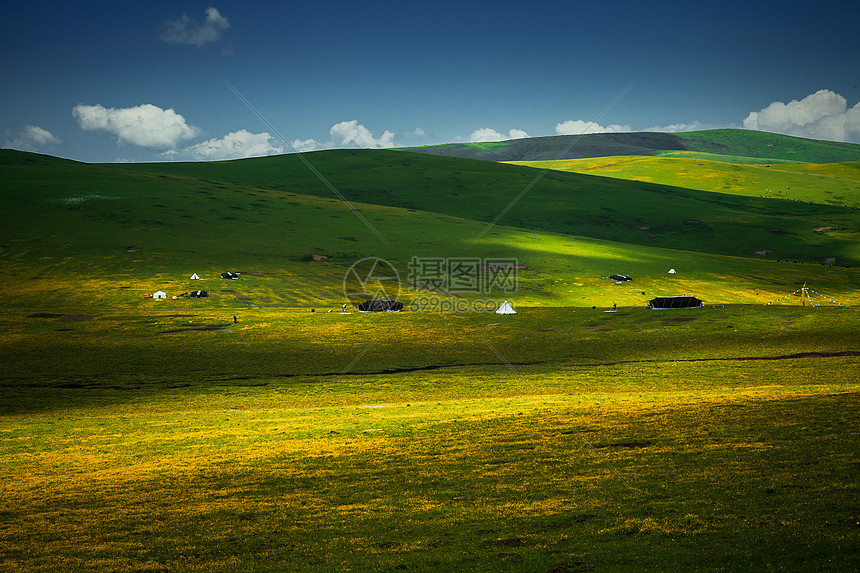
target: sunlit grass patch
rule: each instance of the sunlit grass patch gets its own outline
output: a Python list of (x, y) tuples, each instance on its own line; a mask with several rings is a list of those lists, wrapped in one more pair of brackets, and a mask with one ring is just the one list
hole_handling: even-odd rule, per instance
[(856, 207), (860, 206), (860, 174), (855, 163), (811, 164), (797, 164), (783, 160), (771, 162), (765, 159), (725, 156), (709, 154), (672, 151), (655, 156), (623, 156), (551, 161), (519, 161), (512, 164), (621, 179), (649, 182), (686, 188), (745, 196)]
[[(806, 531), (816, 531), (816, 547), (830, 547), (829, 557), (847, 565), (852, 555), (843, 548), (851, 517), (838, 507), (856, 493), (844, 480), (851, 467), (857, 393), (793, 395), (780, 399), (723, 392), (615, 394), (605, 380), (601, 392), (591, 395), (446, 402), (441, 410), (430, 414), (431, 404), (306, 411), (301, 426), (317, 428), (304, 437), (265, 427), (265, 422), (283, 422), (290, 413), (252, 409), (195, 411), (229, 426), (241, 411), (239, 426), (267, 449), (196, 431), (200, 422), (157, 423), (161, 442), (191, 440), (201, 447), (173, 455), (159, 453), (160, 465), (131, 465), (107, 475), (91, 462), (88, 450), (105, 441), (99, 421), (71, 418), (64, 424), (79, 432), (78, 443), (92, 445), (42, 462), (58, 475), (52, 482), (32, 482), (6, 474), (8, 496), (3, 510), (16, 524), (4, 529), (4, 562), (31, 570), (72, 564), (81, 570), (154, 564), (169, 568), (267, 570), (267, 562), (321, 570), (357, 567), (371, 559), (433, 570), (467, 566), (485, 571), (498, 566), (498, 552), (507, 554), (502, 563), (532, 562), (550, 570), (574, 552), (589, 563), (631, 567), (625, 556), (647, 538), (650, 564), (670, 562), (702, 567), (716, 554), (738, 563), (775, 562), (795, 563), (800, 554), (759, 551), (760, 558), (726, 552), (722, 539), (750, 529), (780, 546), (803, 538)], [(687, 539), (706, 551), (678, 554), (678, 540)], [(837, 505), (824, 512), (813, 500), (828, 495)], [(40, 547), (39, 557), (25, 558), (27, 547)], [(351, 431), (349, 419), (360, 421)]]

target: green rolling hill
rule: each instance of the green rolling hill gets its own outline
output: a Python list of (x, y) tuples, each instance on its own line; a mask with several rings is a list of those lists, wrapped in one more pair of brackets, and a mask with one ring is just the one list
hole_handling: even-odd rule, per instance
[(411, 152), (494, 161), (534, 161), (628, 155), (657, 155), (669, 151), (696, 152), (760, 160), (820, 163), (860, 161), (860, 145), (856, 144), (813, 140), (763, 132), (733, 129), (722, 129), (683, 133), (609, 133), (528, 138), (489, 143), (450, 144), (408, 148)]
[[(763, 249), (774, 253), (772, 258), (813, 262), (834, 258), (847, 264), (858, 264), (858, 254), (852, 246), (857, 236), (857, 212), (840, 206), (765, 199), (575, 174), (538, 171), (484, 161), (438, 157), (394, 151), (368, 150), (360, 151), (329, 151), (306, 154), (307, 159), (350, 201), (447, 215), (490, 224), (510, 205), (510, 209), (497, 221), (499, 225), (648, 246), (735, 256), (750, 256)], [(210, 178), (236, 185), (248, 185), (333, 199), (333, 195), (295, 156), (210, 164), (150, 164), (116, 168), (174, 177)], [(825, 233), (814, 228), (833, 228)], [(528, 192), (517, 200), (518, 195), (526, 188)]]
[[(850, 198), (836, 201), (836, 186), (818, 191), (812, 181), (820, 177), (834, 178), (837, 168), (779, 163), (769, 167), (787, 184), (804, 189), (804, 201), (698, 188), (680, 179), (654, 182), (571, 173), (400, 150), (332, 150), (303, 155), (338, 193), (334, 194), (294, 155), (211, 163), (86, 164), (6, 149), (0, 152), (3, 230), (0, 236), (0, 260), (11, 280), (3, 284), (4, 305), (38, 308), (98, 304), (134, 308), (149, 304), (141, 295), (162, 288), (171, 293), (206, 287), (221, 295), (207, 305), (340, 306), (344, 273), (363, 257), (382, 257), (397, 267), (407, 300), (428, 292), (409, 276), (412, 258), (515, 259), (519, 265), (517, 298), (527, 305), (566, 305), (641, 304), (655, 294), (704, 293), (723, 302), (766, 302), (806, 281), (847, 302), (857, 297), (860, 217)], [(812, 141), (801, 150), (808, 155), (831, 148), (844, 155), (855, 148)], [(733, 154), (755, 152), (728, 145), (731, 133), (706, 145)], [(668, 138), (644, 133), (636, 148), (664, 146)], [(837, 180), (856, 187), (853, 164), (842, 164)], [(615, 272), (635, 276), (634, 284), (619, 286), (603, 278)], [(244, 271), (243, 280), (223, 282), (214, 278), (225, 270)], [(201, 284), (187, 281), (193, 271), (208, 279)], [(691, 173), (713, 168), (690, 163)], [(652, 162), (683, 158), (651, 155)], [(730, 164), (747, 170), (765, 166)], [(670, 277), (665, 272), (675, 266), (680, 272)]]

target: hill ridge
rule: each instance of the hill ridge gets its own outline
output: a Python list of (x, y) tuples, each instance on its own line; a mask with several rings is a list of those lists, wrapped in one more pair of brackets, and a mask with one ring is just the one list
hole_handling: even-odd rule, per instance
[(535, 161), (561, 159), (577, 159), (608, 156), (639, 155), (647, 156), (669, 151), (683, 151), (715, 153), (723, 155), (739, 155), (764, 159), (786, 159), (806, 163), (828, 163), (860, 160), (860, 144), (809, 139), (758, 131), (738, 129), (715, 129), (711, 130), (672, 133), (644, 132), (603, 133), (579, 135), (561, 135), (507, 140), (490, 144), (456, 143), (431, 146), (401, 148), (412, 152), (493, 161)]

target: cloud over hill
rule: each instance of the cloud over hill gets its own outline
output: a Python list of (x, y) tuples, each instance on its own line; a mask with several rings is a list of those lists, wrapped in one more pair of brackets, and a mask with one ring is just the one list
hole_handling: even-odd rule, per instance
[(514, 128), (510, 129), (507, 136), (491, 128), (481, 128), (472, 132), (469, 139), (470, 143), (496, 142), (505, 140), (516, 139), (522, 139), (530, 137), (528, 133), (523, 130)]
[(577, 135), (585, 133), (611, 133), (630, 132), (632, 128), (628, 125), (611, 124), (607, 126), (602, 126), (594, 122), (589, 122), (581, 120), (568, 120), (558, 123), (555, 127), (555, 132), (559, 135)]
[(777, 100), (758, 112), (751, 112), (743, 122), (743, 126), (748, 129), (766, 131), (809, 138), (839, 141), (860, 141), (860, 102), (849, 109), (846, 98), (830, 90), (822, 89), (800, 100), (793, 100), (787, 104)]
[(186, 148), (181, 154), (200, 160), (221, 160), (257, 157), (284, 153), (284, 148), (273, 143), (274, 139), (269, 133), (265, 132), (257, 134), (242, 129), (230, 133), (219, 139), (213, 138)]
[(23, 150), (34, 151), (41, 149), (47, 146), (55, 145), (60, 143), (60, 139), (47, 130), (37, 126), (31, 125), (27, 125), (4, 143), (6, 147)]
[(386, 130), (379, 138), (375, 138), (370, 130), (355, 120), (339, 122), (330, 128), (330, 135), (337, 144), (341, 146), (356, 146), (364, 148), (377, 148), (392, 147), (394, 144), (394, 133), (390, 131)]
[(184, 117), (171, 109), (163, 109), (151, 104), (145, 104), (128, 108), (106, 108), (101, 105), (91, 105), (79, 104), (73, 108), (73, 115), (82, 129), (107, 131), (117, 136), (120, 142), (126, 142), (143, 147), (158, 148), (173, 148), (183, 140), (195, 138), (201, 133), (197, 127), (188, 125)]

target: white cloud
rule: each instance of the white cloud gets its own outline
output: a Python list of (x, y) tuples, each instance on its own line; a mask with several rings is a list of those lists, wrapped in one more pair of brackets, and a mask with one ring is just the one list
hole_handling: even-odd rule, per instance
[(106, 108), (100, 105), (89, 105), (79, 104), (72, 110), (81, 128), (85, 130), (102, 130), (116, 135), (121, 143), (126, 142), (144, 147), (159, 148), (174, 148), (181, 140), (195, 138), (199, 133), (199, 129), (188, 125), (183, 117), (172, 109), (165, 110), (151, 104), (146, 104), (129, 108)]
[(189, 155), (195, 159), (212, 161), (264, 156), (283, 153), (283, 147), (273, 145), (273, 137), (267, 132), (255, 134), (243, 129), (229, 134), (219, 139), (213, 138), (186, 148), (181, 155)]
[(512, 139), (518, 139), (531, 137), (524, 130), (516, 129), (510, 129), (507, 136), (491, 128), (481, 128), (472, 132), (469, 138), (469, 142), (471, 143), (494, 142)]
[(202, 25), (184, 13), (178, 20), (163, 22), (160, 38), (165, 43), (191, 45), (199, 47), (208, 42), (215, 42), (219, 40), (222, 32), (230, 27), (229, 20), (221, 15), (217, 8), (210, 7), (205, 10), (206, 19)]
[(657, 126), (649, 127), (643, 130), (645, 132), (650, 132), (673, 133), (710, 129), (712, 128), (697, 121), (692, 122), (687, 124), (683, 123), (672, 124), (664, 126)]
[(306, 140), (295, 139), (290, 144), (293, 150), (297, 152), (303, 152), (312, 151), (320, 148), (320, 144), (315, 140), (311, 138)]
[(588, 122), (581, 120), (567, 120), (555, 126), (555, 132), (560, 135), (577, 135), (585, 133), (610, 133), (631, 132), (630, 125), (623, 125), (613, 124), (606, 126), (602, 126), (594, 122)]
[(472, 132), (470, 136), (469, 141), (473, 143), (484, 142), (490, 142), (501, 141), (505, 139), (503, 135), (497, 131), (491, 128), (481, 128)]
[(394, 133), (386, 130), (378, 139), (374, 137), (371, 131), (355, 120), (338, 123), (331, 127), (330, 133), (336, 144), (343, 146), (357, 146), (363, 148), (373, 148), (394, 147)]
[(842, 141), (860, 141), (860, 103), (849, 109), (845, 97), (829, 90), (823, 89), (800, 100), (793, 100), (787, 104), (777, 100), (758, 112), (752, 112), (744, 119), (743, 126), (748, 129), (767, 131), (809, 138)]
[(47, 145), (60, 143), (59, 139), (48, 131), (38, 126), (29, 125), (24, 128), (24, 137), (28, 140), (38, 145)]
[(9, 148), (30, 151), (34, 151), (47, 146), (59, 144), (60, 140), (49, 131), (37, 126), (27, 125), (10, 139), (6, 141), (4, 145)]

